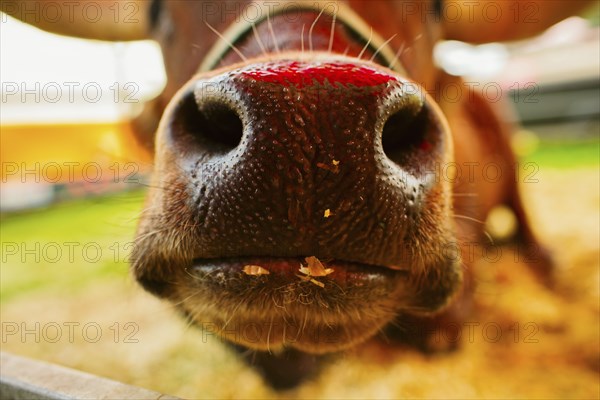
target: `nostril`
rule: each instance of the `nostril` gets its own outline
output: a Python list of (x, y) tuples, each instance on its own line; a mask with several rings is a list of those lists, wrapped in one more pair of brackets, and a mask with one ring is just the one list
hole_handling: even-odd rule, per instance
[(191, 94), (185, 97), (177, 112), (176, 119), (180, 125), (180, 129), (187, 135), (191, 135), (194, 139), (209, 150), (220, 151), (228, 151), (237, 147), (241, 143), (243, 132), (243, 123), (237, 111), (229, 104), (216, 98), (212, 98), (198, 104), (194, 96)]
[(230, 107), (227, 103), (219, 103), (214, 100), (201, 105), (201, 112), (205, 118), (205, 127), (206, 131), (205, 135), (209, 136), (214, 141), (233, 148), (237, 147), (242, 140), (243, 130), (243, 124), (237, 112)]
[(413, 109), (401, 109), (392, 114), (385, 123), (382, 130), (382, 144), (383, 150), (387, 157), (399, 165), (410, 170), (418, 170), (420, 165), (424, 164), (431, 149), (436, 145), (439, 140), (439, 135), (436, 135), (437, 125), (432, 120), (432, 114), (425, 104), (416, 114)]
[(391, 115), (385, 123), (382, 132), (382, 146), (388, 157), (396, 156), (400, 153), (406, 153), (419, 146), (425, 138), (426, 124), (425, 111), (423, 107), (416, 115), (412, 110), (402, 109)]

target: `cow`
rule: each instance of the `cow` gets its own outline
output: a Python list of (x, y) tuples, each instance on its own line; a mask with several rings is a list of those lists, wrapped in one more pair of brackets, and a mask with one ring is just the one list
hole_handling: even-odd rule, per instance
[[(132, 273), (144, 289), (173, 303), (189, 321), (225, 339), (248, 357), (275, 387), (295, 386), (316, 367), (318, 356), (357, 346), (391, 325), (399, 326), (402, 339), (426, 350), (428, 332), (467, 315), (475, 278), (464, 255), (465, 243), (488, 243), (483, 223), (492, 209), (502, 205), (512, 210), (519, 225), (513, 238), (524, 247), (541, 249), (527, 221), (515, 180), (517, 164), (508, 142), (512, 128), (483, 94), (471, 90), (453, 102), (441, 95), (445, 87), (465, 84), (434, 65), (433, 46), (443, 38), (478, 43), (520, 39), (534, 34), (582, 8), (586, 2), (546, 1), (358, 1), (152, 1), (96, 2), (105, 11), (116, 5), (135, 11), (135, 23), (115, 24), (109, 11), (93, 25), (75, 17), (61, 23), (36, 19), (23, 11), (32, 2), (2, 1), (2, 10), (29, 23), (57, 33), (103, 40), (155, 39), (161, 46), (168, 80), (164, 90), (133, 123), (141, 142), (155, 152), (155, 170), (139, 224), (131, 264)], [(551, 260), (542, 249), (530, 263), (542, 281), (551, 282)], [(483, 168), (491, 162), (499, 168), (500, 178), (487, 180)], [(57, 2), (67, 19), (69, 4)], [(454, 174), (442, 174), (448, 165), (455, 165)]]

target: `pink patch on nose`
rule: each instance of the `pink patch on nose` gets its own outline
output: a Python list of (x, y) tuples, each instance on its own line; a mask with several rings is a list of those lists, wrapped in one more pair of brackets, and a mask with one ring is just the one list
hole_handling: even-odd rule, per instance
[(357, 87), (370, 87), (379, 86), (388, 82), (396, 80), (393, 76), (376, 70), (376, 69), (365, 66), (359, 66), (348, 63), (336, 63), (308, 64), (295, 61), (282, 63), (269, 63), (261, 65), (260, 68), (252, 69), (243, 72), (242, 74), (246, 77), (257, 81), (276, 84), (284, 86), (295, 86), (300, 88), (317, 84), (323, 84), (327, 83), (332, 84), (353, 85)]

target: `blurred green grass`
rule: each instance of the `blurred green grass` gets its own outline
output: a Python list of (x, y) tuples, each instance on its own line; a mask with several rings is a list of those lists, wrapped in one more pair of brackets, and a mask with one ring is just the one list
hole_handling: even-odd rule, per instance
[(600, 163), (600, 140), (597, 138), (583, 141), (541, 141), (535, 150), (524, 157), (523, 161), (528, 162), (534, 162), (542, 168), (572, 168), (598, 166)]
[(0, 236), (2, 243), (2, 266), (0, 272), (0, 300), (3, 304), (17, 296), (24, 295), (35, 290), (47, 290), (60, 294), (73, 294), (102, 279), (126, 279), (128, 271), (127, 260), (129, 245), (133, 239), (137, 216), (142, 208), (144, 191), (139, 191), (120, 193), (116, 195), (64, 202), (41, 209), (2, 216), (0, 223)]

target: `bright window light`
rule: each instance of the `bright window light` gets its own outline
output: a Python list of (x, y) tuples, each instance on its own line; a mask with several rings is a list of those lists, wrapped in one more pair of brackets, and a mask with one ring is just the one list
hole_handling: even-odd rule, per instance
[(47, 33), (2, 14), (0, 25), (0, 74), (2, 110), (0, 114), (0, 124), (79, 122), (107, 122), (128, 119), (139, 111), (144, 102), (160, 93), (166, 81), (160, 50), (157, 44), (151, 41), (123, 42), (113, 43), (73, 38)]

